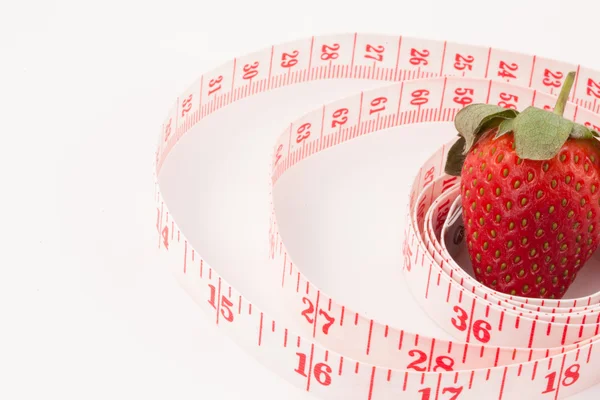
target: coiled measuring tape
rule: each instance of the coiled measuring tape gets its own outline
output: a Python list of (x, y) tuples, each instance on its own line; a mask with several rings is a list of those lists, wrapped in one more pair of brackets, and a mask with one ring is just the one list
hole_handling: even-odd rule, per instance
[[(184, 289), (239, 345), (286, 380), (324, 399), (373, 400), (399, 398), (428, 400), (475, 399), (561, 399), (600, 382), (600, 307), (600, 293), (560, 300), (526, 299), (494, 292), (475, 281), (464, 262), (464, 245), (459, 192), (460, 178), (444, 175), (443, 165), (453, 137), (447, 137), (418, 170), (410, 187), (404, 239), (397, 246), (403, 255), (404, 265), (398, 265), (416, 302), (452, 339), (430, 337), (371, 318), (325, 293), (304, 274), (305, 267), (294, 262), (280, 231), (278, 214), (294, 191), (281, 183), (291, 171), (301, 171), (305, 161), (332, 148), (379, 131), (405, 126), (404, 135), (411, 135), (411, 128), (426, 122), (445, 122), (451, 126), (457, 111), (473, 102), (491, 103), (521, 110), (530, 105), (542, 108), (552, 107), (567, 71), (577, 70), (577, 77), (565, 117), (599, 130), (600, 73), (581, 66), (503, 50), (400, 36), (346, 34), (311, 38), (278, 45), (235, 59), (201, 76), (176, 100), (163, 125), (158, 141), (155, 164), (158, 246)], [(222, 123), (239, 130), (259, 126), (274, 142), (270, 163), (271, 217), (265, 237), (264, 283), (281, 313), (269, 313), (245, 296), (242, 282), (233, 287), (221, 272), (224, 266), (210, 265), (200, 254), (211, 250), (195, 247), (182, 232), (194, 222), (174, 220), (179, 204), (175, 187), (191, 184), (166, 171), (179, 155), (177, 148), (194, 145), (184, 137), (216, 138), (223, 134)], [(252, 124), (238, 112), (244, 107), (280, 105), (279, 96), (286, 96), (291, 107), (311, 105), (313, 112), (290, 111), (295, 119), (274, 127), (270, 120)], [(308, 83), (321, 82), (323, 87), (352, 87), (357, 93), (326, 104), (301, 103)], [(215, 157), (210, 147), (197, 146), (198, 157)], [(216, 227), (195, 228), (208, 233)]]

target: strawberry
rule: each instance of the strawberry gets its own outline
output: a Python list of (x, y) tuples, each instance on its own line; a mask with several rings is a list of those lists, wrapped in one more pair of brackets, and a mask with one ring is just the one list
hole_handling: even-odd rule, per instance
[(567, 76), (553, 112), (531, 107), (520, 112), (488, 104), (472, 104), (461, 109), (454, 120), (459, 138), (450, 150), (446, 164), (446, 174), (461, 177), (461, 201), (467, 246), (476, 279), (486, 286), (498, 292), (524, 297), (561, 299), (600, 243), (600, 145), (597, 139), (598, 133), (563, 117), (564, 108), (576, 73), (571, 72)]

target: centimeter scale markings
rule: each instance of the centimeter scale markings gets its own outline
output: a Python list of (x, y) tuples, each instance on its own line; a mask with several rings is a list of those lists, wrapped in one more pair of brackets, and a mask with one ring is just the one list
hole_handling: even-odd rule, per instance
[[(349, 46), (342, 47), (345, 38), (341, 36), (308, 40), (297, 44), (296, 49), (276, 51), (274, 46), (268, 51), (246, 56), (243, 61), (237, 59), (223, 67), (223, 72), (215, 71), (213, 76), (204, 76), (194, 90), (177, 99), (174, 116), (170, 117), (163, 127), (163, 139), (169, 146), (160, 149), (158, 173), (166, 155), (183, 134), (204, 117), (242, 98), (283, 86), (312, 80), (350, 78), (398, 81), (434, 77), (444, 75), (477, 76), (477, 71), (483, 69), (483, 78), (492, 78), (520, 85), (526, 85), (554, 93), (560, 86), (567, 71), (576, 68), (578, 72), (578, 78), (574, 85), (572, 102), (598, 113), (600, 105), (596, 102), (600, 97), (600, 76), (595, 72), (567, 64), (561, 65), (561, 70), (546, 68), (545, 64), (557, 64), (551, 60), (544, 60), (535, 56), (527, 56), (500, 50), (413, 39), (372, 37), (372, 43), (367, 43), (371, 37), (367, 35), (363, 41), (360, 35), (354, 34)], [(515, 109), (520, 105), (518, 96), (505, 92), (496, 103), (502, 106)], [(176, 126), (175, 138), (171, 137), (174, 122)], [(473, 93), (459, 91), (458, 96)], [(364, 74), (365, 67), (369, 68), (370, 74)], [(356, 65), (355, 59), (361, 61), (363, 65)], [(575, 96), (582, 91), (582, 98)], [(393, 40), (397, 42), (397, 46), (392, 45)], [(379, 66), (386, 63), (390, 66)]]
[[(446, 320), (437, 322), (460, 341), (436, 340), (380, 323), (349, 310), (311, 284), (291, 260), (277, 231), (277, 222), (273, 211), (269, 241), (272, 261), (281, 267), (281, 299), (302, 323), (299, 333), (287, 329), (247, 301), (196, 254), (170, 217), (157, 186), (157, 225), (159, 244), (176, 263), (176, 275), (201, 306), (215, 313), (216, 323), (239, 334), (238, 338), (259, 358), (295, 384), (329, 398), (382, 398), (407, 391), (420, 400), (472, 398), (494, 392), (501, 400), (511, 389), (542, 398), (558, 398), (561, 390), (593, 383), (597, 347), (592, 346), (599, 329), (598, 296), (560, 302), (528, 300), (527, 305), (508, 296), (495, 294), (462, 274), (437, 239), (450, 205), (441, 199), (457, 195), (457, 180), (443, 175), (444, 146), (421, 168), (412, 188), (407, 231), (404, 245), (406, 281), (424, 309), (447, 308)], [(576, 68), (579, 72), (571, 100), (579, 106), (567, 108), (565, 115), (596, 129), (600, 122), (596, 100), (600, 95), (597, 72), (559, 62), (504, 51), (409, 38), (353, 34), (311, 39), (271, 47), (266, 51), (244, 56), (204, 76), (178, 99), (160, 134), (155, 175), (179, 138), (204, 118), (236, 100), (279, 87), (315, 79), (375, 79), (401, 81), (391, 86), (364, 92), (322, 107), (292, 122), (276, 143), (271, 178), (272, 186), (289, 169), (319, 151), (368, 133), (395, 126), (432, 121), (452, 121), (458, 109), (473, 102), (491, 102), (507, 108), (522, 109), (529, 105), (548, 108), (567, 71)], [(406, 79), (430, 77), (435, 79), (412, 81)]]

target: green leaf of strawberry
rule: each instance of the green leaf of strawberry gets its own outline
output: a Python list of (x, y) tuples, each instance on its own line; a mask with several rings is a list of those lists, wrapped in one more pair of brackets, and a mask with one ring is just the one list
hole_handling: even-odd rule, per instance
[(600, 136), (596, 131), (592, 130), (591, 130), (583, 125), (575, 123), (574, 124), (573, 128), (570, 134), (570, 137), (578, 139), (592, 139), (595, 137), (600, 137)]
[(448, 160), (445, 166), (445, 172), (449, 175), (457, 176), (460, 175), (462, 166), (463, 166), (466, 155), (463, 150), (464, 150), (466, 141), (464, 137), (460, 137), (453, 145), (450, 149), (448, 153)]
[(499, 126), (498, 132), (496, 134), (495, 139), (496, 139), (507, 133), (512, 132), (514, 128), (514, 119), (504, 119)]
[(512, 128), (515, 140), (516, 152), (518, 156), (525, 159), (538, 160), (544, 160), (549, 159), (555, 156), (566, 141), (573, 129), (574, 123), (557, 114), (533, 107), (528, 107), (512, 121)]
[(508, 109), (495, 105), (487, 104), (472, 104), (460, 110), (456, 115), (454, 123), (456, 128), (459, 133), (465, 140), (465, 146), (463, 150), (463, 154), (467, 153), (480, 136), (481, 132), (487, 129), (497, 126), (504, 120), (510, 118), (514, 118), (518, 113), (516, 110)]

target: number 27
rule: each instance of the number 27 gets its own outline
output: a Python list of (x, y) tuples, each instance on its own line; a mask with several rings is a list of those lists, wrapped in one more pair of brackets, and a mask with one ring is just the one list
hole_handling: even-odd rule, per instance
[[(307, 297), (303, 297), (303, 303), (309, 306), (301, 313), (311, 325), (315, 322), (313, 317), (315, 313), (315, 308), (311, 301)], [(335, 322), (335, 318), (329, 316), (327, 312), (323, 309), (319, 309), (318, 315), (324, 316), (327, 321), (323, 326), (322, 330), (324, 334), (328, 334), (329, 329), (333, 324)]]

